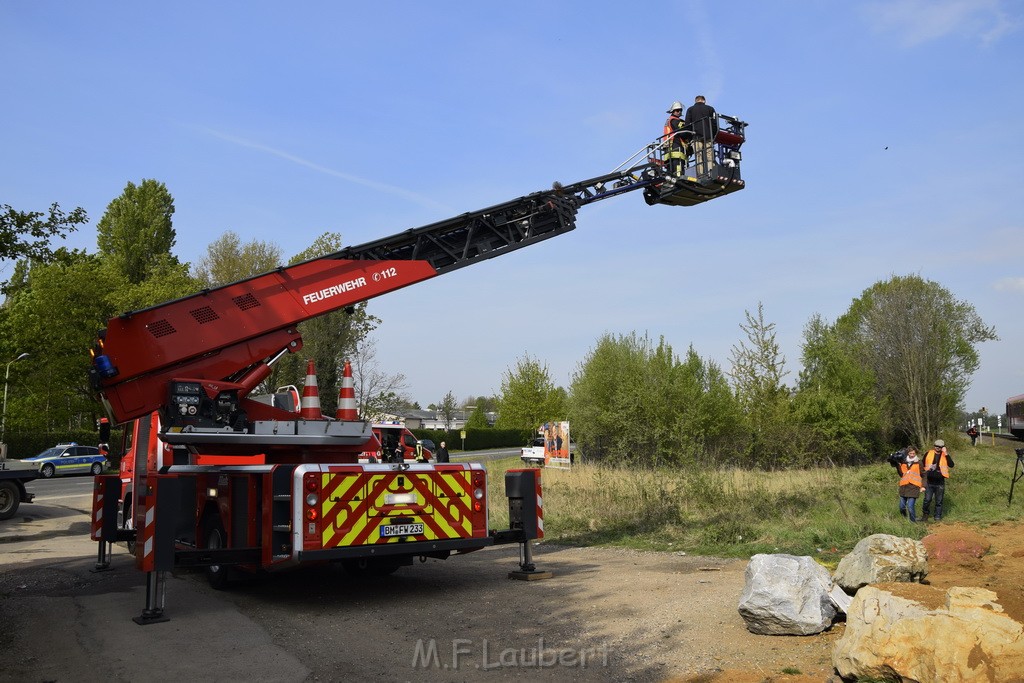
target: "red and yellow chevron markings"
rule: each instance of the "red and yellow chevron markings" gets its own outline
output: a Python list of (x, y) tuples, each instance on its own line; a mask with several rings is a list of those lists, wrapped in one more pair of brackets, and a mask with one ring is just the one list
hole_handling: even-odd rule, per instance
[[(329, 548), (402, 542), (468, 538), (473, 537), (472, 510), (472, 472), (467, 469), (447, 471), (366, 472), (362, 471), (329, 471), (321, 474), (321, 543), (323, 548)], [(381, 526), (422, 524), (422, 533), (393, 536), (382, 535)]]

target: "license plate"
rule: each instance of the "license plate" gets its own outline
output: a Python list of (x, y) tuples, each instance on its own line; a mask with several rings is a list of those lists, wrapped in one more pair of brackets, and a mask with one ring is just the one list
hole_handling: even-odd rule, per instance
[(380, 527), (380, 537), (385, 538), (404, 536), (421, 535), (424, 533), (424, 525), (421, 523), (414, 523), (412, 524), (406, 524), (384, 525)]

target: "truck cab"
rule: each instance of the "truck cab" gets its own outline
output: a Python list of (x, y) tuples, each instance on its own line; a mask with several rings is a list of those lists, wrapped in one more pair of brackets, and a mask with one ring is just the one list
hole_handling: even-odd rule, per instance
[(411, 431), (398, 422), (379, 422), (372, 425), (373, 434), (381, 445), (381, 450), (363, 452), (360, 458), (360, 462), (391, 462), (395, 451), (401, 445), (404, 462), (416, 462), (418, 451), (422, 452), (423, 459), (428, 461), (433, 460), (433, 452), (422, 445)]

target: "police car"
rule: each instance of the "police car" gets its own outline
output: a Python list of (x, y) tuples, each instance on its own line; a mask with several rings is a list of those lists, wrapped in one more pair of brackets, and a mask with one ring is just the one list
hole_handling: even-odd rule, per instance
[(31, 458), (23, 459), (23, 462), (36, 463), (43, 478), (50, 478), (57, 474), (88, 473), (94, 475), (100, 475), (110, 464), (106, 458), (97, 447), (81, 446), (74, 443), (68, 443), (49, 448)]

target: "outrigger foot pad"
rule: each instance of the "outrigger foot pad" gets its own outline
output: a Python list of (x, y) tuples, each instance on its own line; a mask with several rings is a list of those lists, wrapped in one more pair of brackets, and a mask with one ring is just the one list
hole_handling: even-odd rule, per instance
[(165, 616), (162, 609), (158, 610), (144, 610), (142, 615), (137, 617), (133, 617), (132, 620), (139, 625), (147, 625), (170, 621), (169, 617)]
[(532, 581), (553, 578), (554, 574), (550, 571), (538, 571), (534, 568), (529, 570), (510, 571), (507, 578), (525, 581)]
[(521, 544), (520, 570), (509, 572), (508, 578), (513, 579), (527, 581), (531, 581), (552, 578), (554, 573), (547, 571), (538, 571), (533, 563), (532, 552), (529, 539)]

